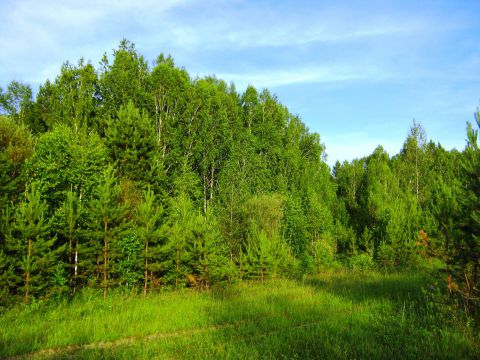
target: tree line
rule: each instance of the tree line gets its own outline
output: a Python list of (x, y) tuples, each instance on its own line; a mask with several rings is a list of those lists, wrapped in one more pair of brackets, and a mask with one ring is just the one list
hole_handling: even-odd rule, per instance
[(449, 151), (427, 139), (421, 124), (413, 123), (400, 153), (391, 158), (380, 145), (370, 156), (335, 165), (332, 172), (325, 162), (325, 149), (318, 134), (312, 132), (267, 90), (259, 91), (250, 85), (243, 93), (215, 77), (193, 78), (162, 53), (151, 67), (130, 42), (124, 39), (111, 55), (104, 55), (98, 69), (82, 59), (76, 64), (65, 63), (54, 81), (42, 83), (34, 100), (30, 86), (16, 81), (0, 92), (0, 250), (0, 301), (3, 305), (59, 296), (70, 296), (88, 287), (101, 289), (105, 297), (111, 288), (134, 288), (147, 293), (164, 287), (207, 286), (244, 279), (264, 279), (277, 276), (296, 276), (343, 266), (359, 271), (376, 268), (387, 270), (413, 267), (434, 256), (445, 265), (448, 276), (447, 288), (474, 309), (479, 297), (480, 152), (477, 141), (478, 130), (468, 124), (466, 149)]

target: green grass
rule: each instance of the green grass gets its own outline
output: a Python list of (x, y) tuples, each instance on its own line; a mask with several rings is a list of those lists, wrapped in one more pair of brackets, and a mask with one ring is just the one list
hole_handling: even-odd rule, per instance
[(23, 355), (40, 358), (161, 358), (219, 358), (252, 359), (264, 358), (379, 359), (386, 358), (439, 359), (480, 358), (479, 339), (460, 326), (445, 321), (427, 304), (421, 290), (427, 281), (419, 274), (356, 274), (325, 274), (302, 282), (279, 280), (262, 283), (242, 283), (223, 290), (198, 291), (180, 291), (149, 295), (145, 299), (140, 295), (111, 294), (105, 302), (96, 293), (84, 294), (72, 301), (48, 306), (11, 309), (0, 317), (0, 357)]

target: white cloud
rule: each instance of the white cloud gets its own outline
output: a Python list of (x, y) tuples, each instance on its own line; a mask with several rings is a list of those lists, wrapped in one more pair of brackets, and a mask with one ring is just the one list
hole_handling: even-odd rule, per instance
[[(385, 17), (384, 15), (366, 14), (352, 8), (344, 11), (315, 9), (310, 12), (299, 13), (295, 11), (290, 12), (273, 7), (265, 8), (258, 4), (254, 6), (232, 7), (225, 8), (221, 6), (209, 8), (209, 14), (202, 13), (187, 19), (181, 16), (170, 19), (165, 19), (165, 26), (161, 28), (161, 35), (157, 34), (153, 37), (163, 37), (168, 42), (189, 47), (192, 52), (201, 49), (251, 49), (263, 47), (287, 47), (319, 43), (332, 44), (373, 39), (389, 36), (406, 36), (428, 32), (437, 26), (429, 19), (400, 16), (400, 15)], [(158, 23), (155, 18), (147, 15), (143, 20), (153, 27), (158, 27)], [(206, 14), (206, 19), (201, 16)]]
[[(359, 7), (319, 7), (311, 8), (298, 6), (287, 9), (282, 6), (261, 5), (257, 3), (216, 1), (208, 7), (196, 0), (151, 0), (63, 1), (57, 0), (43, 1), (25, 0), (0, 5), (0, 25), (2, 40), (2, 54), (0, 58), (0, 82), (4, 82), (9, 74), (25, 74), (24, 81), (36, 82), (42, 73), (49, 73), (51, 66), (67, 60), (75, 61), (82, 56), (96, 63), (104, 51), (115, 47), (123, 36), (129, 38), (146, 50), (157, 53), (165, 50), (194, 64), (194, 72), (203, 67), (195, 63), (195, 57), (200, 53), (212, 57), (242, 51), (244, 57), (231, 67), (219, 71), (207, 63), (208, 73), (215, 72), (221, 77), (237, 82), (240, 87), (253, 83), (260, 87), (307, 82), (340, 82), (358, 79), (390, 77), (392, 70), (390, 64), (397, 56), (388, 44), (377, 42), (426, 33), (437, 27), (433, 20), (425, 17), (381, 12), (372, 14)], [(287, 61), (283, 53), (276, 53), (281, 48), (288, 48), (293, 46), (298, 47), (288, 56), (298, 52), (297, 58), (311, 47), (328, 46), (328, 60), (320, 49), (312, 50), (307, 56), (316, 61), (294, 67), (290, 64), (281, 64)], [(256, 60), (255, 51), (260, 48), (269, 49), (269, 58), (266, 64)], [(359, 44), (374, 41), (374, 46), (358, 48)], [(395, 47), (406, 45), (400, 42)]]
[[(94, 0), (68, 1), (0, 0), (0, 87), (14, 79), (31, 83), (34, 87), (48, 78), (54, 80), (64, 60), (75, 62), (82, 56), (96, 65), (104, 52), (116, 47), (121, 38), (126, 37), (136, 43), (139, 50), (150, 61), (160, 52), (171, 53), (179, 65), (184, 65), (191, 74), (215, 74), (222, 79), (235, 82), (239, 91), (249, 84), (258, 87), (284, 87), (280, 90), (288, 93), (287, 85), (320, 83), (318, 91), (334, 88), (340, 96), (356, 96), (349, 89), (361, 83), (389, 82), (391, 91), (396, 92), (395, 86), (408, 90), (400, 93), (412, 96), (409, 103), (404, 97), (393, 105), (411, 109), (412, 118), (431, 119), (433, 125), (425, 124), (432, 134), (451, 134), (452, 122), (460, 122), (463, 136), (464, 125), (479, 102), (478, 98), (480, 57), (477, 50), (478, 34), (475, 16), (468, 17), (418, 5), (380, 5), (374, 10), (349, 4), (295, 4), (216, 0), (207, 5), (197, 0), (147, 0), (143, 1), (109, 0), (98, 2)], [(380, 143), (385, 144), (388, 151), (395, 154), (399, 144), (382, 141), (385, 136), (364, 134), (356, 138), (325, 139), (330, 159), (349, 159), (354, 155), (367, 155)], [(352, 122), (365, 120), (368, 108), (377, 103), (360, 104), (352, 116), (346, 109), (345, 116), (353, 117)], [(316, 109), (319, 94), (311, 93), (303, 95), (315, 118), (323, 109)], [(454, 40), (460, 27), (470, 35), (459, 44)], [(289, 105), (302, 115), (306, 110), (293, 103)], [(436, 109), (438, 116), (432, 116), (432, 109)]]
[(121, 38), (135, 32), (142, 19), (154, 13), (158, 20), (170, 11), (194, 0), (163, 0), (159, 2), (153, 0), (133, 1), (122, 0), (118, 1), (111, 0), (98, 2), (93, 0), (77, 1), (40, 1), (29, 0), (7, 2), (0, 5), (0, 39), (2, 46), (2, 51), (0, 55), (0, 83), (5, 83), (14, 78), (33, 83), (46, 80), (39, 78), (44, 75), (52, 76), (52, 67), (57, 66), (57, 74), (60, 64), (67, 60), (74, 62), (82, 56), (95, 62), (99, 60), (104, 51), (112, 48), (117, 45)]
[(248, 85), (252, 85), (258, 88), (271, 87), (276, 87), (301, 83), (339, 83), (363, 80), (371, 82), (377, 81), (381, 81), (395, 77), (395, 74), (376, 66), (365, 64), (340, 64), (338, 65), (330, 64), (305, 67), (299, 66), (288, 69), (268, 70), (263, 71), (259, 70), (245, 73), (221, 73), (216, 76), (229, 82), (233, 81), (236, 85), (238, 89), (245, 89)]

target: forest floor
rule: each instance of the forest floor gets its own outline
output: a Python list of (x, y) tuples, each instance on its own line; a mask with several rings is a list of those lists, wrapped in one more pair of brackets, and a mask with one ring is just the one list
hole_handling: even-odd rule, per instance
[(463, 325), (446, 319), (428, 302), (423, 289), (429, 284), (422, 274), (405, 273), (384, 275), (376, 273), (360, 274), (341, 273), (320, 275), (302, 281), (276, 280), (263, 283), (245, 282), (223, 289), (199, 291), (188, 290), (151, 294), (146, 297), (134, 294), (111, 293), (104, 302), (95, 291), (86, 292), (69, 302), (14, 308), (0, 315), (0, 358), (145, 358), (189, 358), (199, 359), (222, 358), (245, 359), (271, 358), (372, 359), (443, 359), (480, 358), (480, 338)]

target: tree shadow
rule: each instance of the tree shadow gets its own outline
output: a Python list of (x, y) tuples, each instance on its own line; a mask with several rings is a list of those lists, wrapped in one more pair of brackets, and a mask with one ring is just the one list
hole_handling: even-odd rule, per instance
[[(373, 281), (362, 284), (352, 284), (350, 279), (345, 279), (339, 283), (312, 279), (305, 282), (304, 286), (291, 291), (287, 288), (273, 289), (268, 292), (260, 291), (257, 297), (234, 296), (216, 297), (220, 303), (208, 310), (208, 314), (217, 324), (234, 324), (231, 328), (217, 332), (213, 338), (214, 346), (208, 345), (203, 349), (196, 349), (195, 358), (209, 357), (224, 358), (261, 358), (276, 359), (281, 358), (356, 359), (447, 359), (478, 358), (479, 354), (466, 339), (444, 324), (426, 321), (419, 313), (409, 313), (409, 308), (400, 312), (397, 305), (410, 299), (416, 303), (412, 294), (419, 290), (420, 280), (410, 283), (407, 278), (394, 277), (381, 282)], [(379, 300), (379, 304), (372, 305), (372, 300)], [(388, 306), (381, 304), (394, 304)]]
[(366, 275), (354, 277), (348, 275), (307, 279), (303, 283), (282, 280), (263, 283), (254, 282), (208, 292), (209, 301), (198, 311), (205, 320), (205, 328), (194, 328), (154, 339), (147, 337), (129, 344), (103, 348), (88, 348), (56, 354), (54, 358), (126, 358), (249, 359), (453, 359), (479, 358), (480, 352), (470, 339), (445, 324), (435, 320), (435, 314), (417, 313), (405, 305), (408, 300), (417, 306), (419, 300), (413, 295), (423, 283), (420, 278), (414, 277), (409, 280), (409, 275), (380, 277)]
[(416, 302), (420, 305), (424, 297), (423, 289), (429, 284), (427, 277), (421, 274), (411, 274), (407, 273), (391, 274), (387, 276), (376, 274), (350, 274), (346, 273), (338, 276), (313, 277), (305, 280), (304, 284), (309, 286), (318, 291), (325, 292), (357, 302), (372, 300), (387, 301), (394, 303)]

